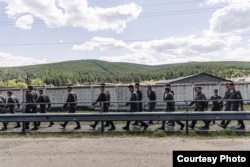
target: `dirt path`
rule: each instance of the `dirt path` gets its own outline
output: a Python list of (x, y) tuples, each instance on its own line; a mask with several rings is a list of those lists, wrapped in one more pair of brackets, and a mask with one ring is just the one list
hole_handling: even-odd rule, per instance
[(246, 138), (238, 139), (206, 139), (184, 138), (174, 138), (170, 137), (166, 138), (154, 138), (138, 137), (128, 138), (130, 137), (122, 138), (116, 137), (112, 138), (105, 137), (103, 138), (35, 138), (0, 138), (0, 167), (69, 167), (73, 166), (82, 167), (172, 167), (172, 151), (175, 150), (250, 150), (250, 139)]

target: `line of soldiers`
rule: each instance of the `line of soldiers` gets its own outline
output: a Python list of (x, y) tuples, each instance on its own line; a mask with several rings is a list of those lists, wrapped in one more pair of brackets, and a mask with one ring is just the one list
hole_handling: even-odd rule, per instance
[[(234, 83), (226, 83), (226, 90), (224, 98), (218, 95), (218, 90), (216, 89), (214, 90), (214, 94), (209, 100), (213, 102), (212, 111), (221, 111), (223, 107), (223, 101), (226, 101), (225, 105), (225, 111), (239, 111), (239, 107), (243, 112), (243, 102), (242, 97), (240, 91), (235, 90), (235, 86)], [(26, 92), (26, 100), (27, 104), (25, 109), (25, 113), (37, 113), (37, 104), (41, 105), (40, 106), (40, 113), (45, 113), (51, 109), (51, 104), (49, 96), (45, 95), (41, 89), (38, 96), (34, 91), (32, 86), (28, 86), (28, 90)], [(143, 108), (142, 101), (143, 94), (140, 88), (140, 84), (135, 82), (135, 86), (129, 84), (128, 88), (131, 94), (130, 101), (124, 105), (126, 106), (130, 106), (130, 112), (142, 112)], [(7, 91), (8, 96), (7, 101), (4, 96), (0, 95), (0, 113), (6, 113), (8, 109), (11, 114), (15, 114), (20, 107), (19, 100), (14, 96), (13, 96), (11, 91)], [(202, 93), (202, 87), (195, 87), (194, 90), (196, 94), (195, 100), (190, 103), (189, 106), (195, 105), (195, 111), (203, 111), (207, 110), (208, 106), (208, 102), (206, 98), (205, 94)], [(101, 112), (108, 112), (110, 105), (110, 99), (111, 97), (109, 91), (105, 90), (105, 84), (100, 84), (100, 93), (96, 101), (92, 104), (93, 106), (99, 103), (103, 111)], [(163, 94), (163, 99), (166, 103), (165, 112), (174, 112), (175, 110), (174, 92), (171, 88), (170, 84), (166, 84), (165, 90)], [(72, 91), (72, 87), (67, 87), (68, 96), (66, 102), (62, 107), (63, 110), (68, 106), (69, 110), (67, 111), (70, 113), (75, 113), (77, 105), (77, 95)], [(156, 101), (157, 97), (155, 91), (152, 90), (152, 86), (148, 84), (147, 89), (147, 96), (149, 100), (148, 107), (148, 111), (151, 112), (155, 111)], [(175, 126), (175, 122), (180, 125), (180, 131), (186, 126), (180, 121), (170, 121), (166, 123), (166, 121), (162, 121), (162, 125), (157, 129), (165, 130), (166, 124), (169, 126)], [(131, 125), (136, 126), (142, 126), (144, 131), (148, 128), (149, 124), (153, 124), (153, 121), (149, 121), (148, 124), (143, 121), (136, 121)], [(106, 121), (105, 127), (111, 126), (108, 130), (112, 131), (116, 129), (113, 121)], [(205, 129), (209, 129), (209, 126), (212, 121), (215, 125), (215, 120), (207, 121), (203, 120), (205, 125), (200, 128)], [(230, 122), (230, 120), (222, 121), (220, 125), (222, 128), (226, 129)], [(243, 121), (239, 120), (237, 129), (245, 129), (245, 125)], [(33, 126), (32, 130), (37, 130), (40, 125), (40, 122), (33, 122), (34, 128)], [(127, 121), (125, 126), (122, 128), (125, 130), (130, 130), (130, 121)], [(194, 131), (196, 123), (198, 122), (194, 120), (189, 126)], [(75, 121), (76, 125), (75, 130), (81, 129), (80, 121)], [(8, 130), (7, 129), (8, 122), (3, 122), (3, 126), (2, 131)], [(91, 128), (95, 129), (99, 122), (97, 121), (90, 125)], [(59, 125), (65, 129), (68, 123), (67, 121)], [(29, 129), (30, 122), (25, 122), (25, 128)], [(18, 121), (15, 128), (21, 127)], [(48, 127), (55, 125), (51, 121)], [(102, 104), (105, 106), (101, 106)]]
[[(214, 91), (214, 95), (208, 100), (213, 102), (212, 111), (221, 111), (223, 107), (223, 101), (225, 101), (224, 107), (225, 105), (224, 111), (239, 111), (239, 110), (243, 111), (243, 100), (241, 94), (241, 92), (235, 89), (235, 84), (233, 83), (226, 83), (226, 90), (225, 94), (223, 98), (222, 97), (218, 95), (218, 91), (216, 88)], [(195, 100), (190, 103), (189, 106), (191, 106), (195, 104), (195, 111), (206, 111), (208, 108), (208, 101), (206, 97), (202, 92), (202, 87), (195, 87), (194, 90), (196, 94), (195, 99)], [(210, 121), (204, 120), (204, 126), (200, 127), (203, 129), (209, 129), (209, 126), (212, 121), (214, 125), (216, 121), (212, 120)], [(226, 129), (229, 124), (232, 120), (226, 120), (228, 121), (223, 121), (218, 125), (221, 127), (225, 129)], [(238, 120), (238, 125), (237, 129), (245, 129), (245, 125), (243, 120)], [(189, 126), (193, 131), (197, 122), (195, 119)]]

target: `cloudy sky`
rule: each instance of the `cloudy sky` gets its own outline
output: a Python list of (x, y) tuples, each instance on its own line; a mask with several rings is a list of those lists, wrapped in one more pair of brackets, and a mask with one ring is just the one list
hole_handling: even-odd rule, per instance
[(250, 0), (146, 0), (38, 0), (0, 0), (0, 66), (15, 66), (57, 62), (70, 60), (91, 59), (119, 62), (129, 62), (152, 65), (177, 63), (195, 61), (250, 61)]

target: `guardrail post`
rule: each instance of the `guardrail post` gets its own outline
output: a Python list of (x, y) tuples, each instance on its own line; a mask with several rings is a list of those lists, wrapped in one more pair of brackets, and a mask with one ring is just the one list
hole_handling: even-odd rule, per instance
[[(188, 101), (185, 100), (186, 112), (187, 114), (189, 112), (189, 108)], [(186, 120), (186, 134), (188, 134), (188, 120)]]
[[(104, 130), (104, 121), (102, 119), (101, 124), (101, 131), (103, 134)], [(101, 108), (100, 113), (103, 113), (104, 111), (104, 102), (101, 103)]]
[[(26, 122), (22, 121), (22, 134), (25, 135), (26, 133)], [(24, 103), (23, 102), (21, 108), (22, 106), (22, 114), (26, 114), (25, 113), (26, 104)]]

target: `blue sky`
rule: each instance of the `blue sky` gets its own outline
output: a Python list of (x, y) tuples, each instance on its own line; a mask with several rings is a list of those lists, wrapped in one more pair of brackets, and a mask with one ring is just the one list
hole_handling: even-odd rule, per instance
[(117, 62), (128, 62), (151, 65), (198, 61), (250, 61), (250, 0), (146, 0), (76, 0), (45, 0), (41, 1), (33, 0), (0, 0), (0, 67), (26, 65), (84, 59), (94, 59)]

